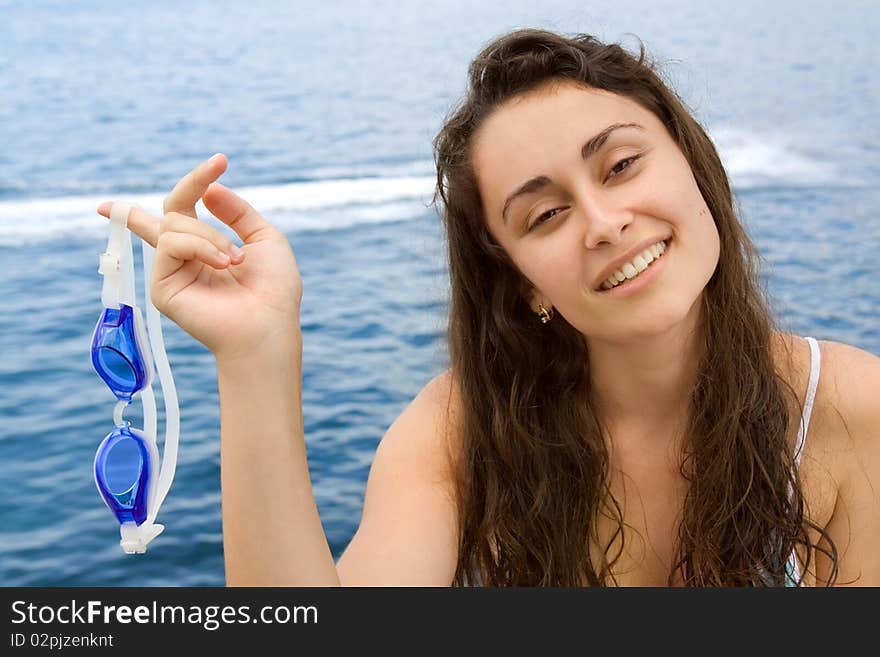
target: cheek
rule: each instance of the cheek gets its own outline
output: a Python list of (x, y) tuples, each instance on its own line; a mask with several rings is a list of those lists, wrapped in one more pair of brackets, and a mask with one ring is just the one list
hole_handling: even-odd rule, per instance
[(512, 256), (514, 263), (525, 278), (536, 288), (560, 301), (571, 293), (572, 285), (576, 285), (577, 269), (571, 264), (580, 262), (581, 258), (577, 252), (572, 252), (572, 239), (554, 239), (555, 236), (540, 240), (536, 240)]
[(520, 271), (531, 285), (547, 294), (552, 294), (552, 289), (559, 283), (558, 277), (553, 274), (556, 270), (556, 265), (552, 253), (532, 252), (527, 255), (523, 255), (517, 262)]
[(649, 176), (645, 177), (644, 186), (640, 191), (644, 194), (643, 198), (650, 199), (659, 208), (665, 208), (666, 214), (670, 213), (682, 220), (700, 215), (712, 219), (689, 164), (682, 154), (676, 150), (665, 153), (663, 157), (652, 163)]
[(716, 225), (712, 215), (691, 172), (687, 169), (679, 172), (677, 176), (667, 179), (666, 184), (656, 189), (662, 189), (662, 198), (666, 209), (665, 216), (691, 245), (696, 245), (699, 249), (704, 250), (703, 257), (717, 260), (720, 241)]
[(698, 250), (702, 254), (708, 268), (713, 272), (719, 260), (720, 252), (720, 237), (714, 220), (708, 208), (701, 199), (702, 206), (698, 211), (696, 225), (696, 239)]

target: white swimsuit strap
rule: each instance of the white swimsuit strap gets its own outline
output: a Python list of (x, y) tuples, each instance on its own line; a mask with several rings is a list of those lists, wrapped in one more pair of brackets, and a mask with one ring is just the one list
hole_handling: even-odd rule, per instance
[(795, 458), (796, 465), (799, 467), (808, 430), (820, 373), (821, 363), (821, 356), (818, 342), (812, 337), (806, 337), (811, 353), (811, 367), (809, 380), (796, 447)]
[[(811, 353), (811, 367), (809, 380), (797, 441), (795, 456), (796, 467), (799, 467), (809, 427), (810, 419), (814, 403), (821, 367), (821, 354), (818, 343), (813, 337), (806, 337)], [(789, 569), (793, 585), (799, 581), (801, 576), (799, 562), (794, 550), (789, 559)]]

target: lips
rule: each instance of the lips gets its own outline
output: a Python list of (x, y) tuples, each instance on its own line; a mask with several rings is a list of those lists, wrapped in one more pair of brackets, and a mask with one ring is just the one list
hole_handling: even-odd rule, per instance
[(637, 243), (628, 250), (605, 265), (594, 280), (593, 287), (594, 291), (604, 291), (602, 286), (604, 282), (616, 272), (620, 270), (646, 249), (657, 243), (662, 241), (667, 243), (671, 240), (671, 236), (664, 236), (660, 235), (647, 238)]

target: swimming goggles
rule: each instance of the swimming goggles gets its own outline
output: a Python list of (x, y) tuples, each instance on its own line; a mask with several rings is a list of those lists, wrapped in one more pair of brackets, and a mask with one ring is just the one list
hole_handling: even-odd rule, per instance
[[(149, 542), (163, 531), (164, 526), (155, 522), (158, 511), (170, 488), (176, 466), (179, 429), (179, 409), (175, 386), (165, 351), (159, 312), (151, 303), (149, 289), (154, 250), (146, 241), (142, 241), (147, 324), (136, 302), (133, 249), (127, 222), (132, 205), (114, 202), (110, 212), (109, 237), (106, 253), (101, 253), (98, 270), (103, 276), (102, 302), (104, 309), (94, 331), (91, 347), (91, 363), (118, 400), (114, 410), (114, 428), (99, 445), (94, 462), (94, 476), (98, 491), (120, 524), (121, 546), (125, 553), (144, 553)], [(156, 401), (153, 393), (154, 365), (158, 373), (164, 399), (166, 432), (160, 461), (156, 439)], [(139, 430), (123, 419), (123, 412), (139, 392), (143, 406), (144, 430)]]

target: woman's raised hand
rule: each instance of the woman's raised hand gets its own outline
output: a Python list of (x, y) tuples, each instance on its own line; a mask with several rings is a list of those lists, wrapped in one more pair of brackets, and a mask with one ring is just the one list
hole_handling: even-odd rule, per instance
[[(134, 206), (128, 220), (128, 228), (156, 248), (150, 284), (152, 302), (158, 309), (213, 352), (217, 358), (235, 358), (246, 355), (275, 336), (282, 340), (289, 339), (299, 331), (299, 309), (302, 296), (302, 281), (293, 252), (287, 239), (245, 201), (225, 186), (215, 182), (227, 168), (225, 155), (217, 154), (181, 178), (164, 202), (164, 216), (160, 219)], [(241, 250), (221, 232), (197, 220), (195, 206), (199, 197), (213, 215), (231, 228), (243, 242)], [(98, 213), (109, 218), (112, 202), (99, 205)]]

